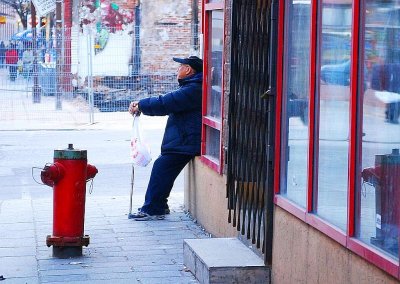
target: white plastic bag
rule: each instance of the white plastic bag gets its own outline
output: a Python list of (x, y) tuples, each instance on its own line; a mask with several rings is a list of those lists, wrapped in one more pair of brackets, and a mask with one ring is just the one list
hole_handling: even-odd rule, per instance
[(136, 115), (134, 115), (133, 122), (132, 131), (131, 144), (130, 142), (131, 148), (131, 156), (133, 164), (137, 166), (145, 167), (150, 163), (152, 159), (151, 155), (150, 148), (145, 142), (143, 138), (140, 121), (140, 116)]

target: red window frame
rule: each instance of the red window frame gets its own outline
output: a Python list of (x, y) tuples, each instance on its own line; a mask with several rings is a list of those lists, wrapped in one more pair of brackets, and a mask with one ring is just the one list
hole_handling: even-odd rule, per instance
[(318, 120), (318, 104), (315, 93), (318, 88), (318, 75), (316, 71), (320, 68), (317, 58), (318, 56), (317, 35), (320, 31), (320, 18), (321, 12), (318, 7), (319, 1), (311, 0), (310, 38), (311, 42), (310, 55), (310, 90), (309, 113), (309, 124), (308, 177), (307, 197), (305, 209), (286, 198), (280, 194), (281, 138), (282, 120), (281, 122), (283, 98), (283, 80), (284, 48), (285, 0), (279, 0), (279, 9), (278, 39), (277, 86), (276, 134), (275, 141), (275, 163), (274, 190), (275, 194), (274, 199), (275, 204), (333, 239), (348, 249), (400, 280), (399, 261), (394, 260), (379, 251), (357, 239), (355, 235), (355, 212), (356, 208), (355, 195), (358, 174), (356, 169), (359, 162), (358, 146), (361, 124), (361, 113), (359, 108), (362, 97), (357, 95), (357, 91), (360, 86), (359, 75), (363, 64), (359, 64), (359, 60), (363, 61), (362, 51), (360, 52), (364, 42), (360, 42), (362, 12), (363, 0), (352, 1), (352, 25), (351, 58), (351, 75), (350, 92), (351, 96), (350, 103), (350, 129), (349, 162), (347, 232), (341, 230), (313, 213), (315, 196), (316, 192), (313, 189), (316, 184), (316, 170), (314, 166), (318, 164), (318, 156), (315, 151), (318, 147), (318, 140), (314, 137), (318, 137), (316, 121)]
[[(208, 0), (203, 0), (203, 15), (202, 24), (204, 48), (204, 54), (203, 58), (204, 62), (203, 83), (203, 94), (202, 117), (202, 128), (201, 151), (201, 161), (212, 169), (222, 175), (223, 163), (223, 143), (222, 139), (224, 104), (223, 105), (224, 97), (224, 85), (222, 83), (221, 100), (221, 121), (208, 116), (207, 115), (208, 89), (208, 85), (210, 81), (208, 69), (209, 69), (210, 52), (211, 48), (210, 37), (210, 27), (209, 23), (212, 11), (219, 10), (224, 11), (224, 4), (222, 1), (217, 3), (208, 3)], [(210, 157), (206, 155), (207, 145), (207, 135), (206, 128), (209, 127), (219, 131), (220, 135), (219, 156), (218, 162)], [(224, 72), (222, 72), (222, 82), (224, 81)], [(222, 56), (222, 66), (224, 61), (224, 53)], [(223, 41), (225, 41), (224, 37)]]

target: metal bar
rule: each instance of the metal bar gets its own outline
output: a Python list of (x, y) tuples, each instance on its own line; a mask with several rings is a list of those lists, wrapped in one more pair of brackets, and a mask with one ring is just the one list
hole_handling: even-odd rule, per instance
[(87, 57), (88, 63), (88, 73), (87, 77), (88, 81), (88, 94), (89, 114), (89, 120), (90, 124), (94, 124), (94, 104), (93, 83), (93, 49), (94, 41), (93, 41), (91, 29), (89, 27), (88, 33), (89, 33), (87, 37), (88, 59)]
[[(235, 126), (237, 110), (236, 107), (236, 89), (237, 85), (231, 83), (230, 89), (230, 93), (228, 107), (228, 131), (227, 154), (227, 182), (226, 195), (228, 199), (228, 221), (229, 223), (233, 222), (232, 217), (232, 210), (234, 207), (234, 200), (235, 178), (234, 173), (235, 171), (234, 154), (237, 150), (235, 141), (234, 137), (236, 136), (237, 128), (233, 126)], [(237, 58), (238, 52), (237, 53), (238, 34), (236, 29), (237, 25), (238, 14), (237, 9), (232, 8), (232, 13), (231, 17), (232, 21), (232, 31), (231, 35), (232, 39), (231, 52), (231, 74), (237, 74), (237, 69), (236, 64), (232, 64), (237, 62)]]
[[(268, 102), (268, 135), (267, 140), (269, 150), (274, 147), (275, 131), (275, 110), (276, 70), (277, 37), (278, 37), (277, 29), (278, 25), (278, 10), (279, 4), (278, 0), (273, 0), (271, 4), (270, 47), (270, 62), (269, 66), (270, 74), (269, 89), (273, 90), (270, 94)], [(265, 255), (264, 262), (270, 266), (272, 263), (272, 250), (273, 228), (273, 204), (274, 188), (273, 190), (274, 182), (274, 155), (272, 151), (268, 151), (267, 156), (267, 176), (266, 183), (267, 189), (265, 193), (266, 210), (265, 211), (265, 226), (264, 249)]]
[(56, 103), (55, 107), (57, 111), (62, 109), (62, 103), (61, 99), (62, 93), (62, 80), (63, 82), (62, 73), (62, 69), (63, 71), (62, 64), (61, 50), (62, 48), (62, 13), (62, 0), (56, 0), (56, 63), (56, 70), (57, 70), (56, 74), (57, 78), (56, 99)]
[(32, 36), (32, 40), (33, 62), (33, 78), (34, 84), (33, 89), (32, 102), (35, 103), (40, 103), (41, 101), (41, 97), (39, 84), (38, 77), (38, 70), (37, 49), (37, 38), (36, 9), (32, 1), (31, 4), (31, 16)]
[[(243, 206), (242, 215), (243, 224), (242, 229), (242, 234), (246, 235), (246, 223), (250, 225), (250, 216), (249, 212), (251, 203), (250, 199), (255, 182), (252, 175), (254, 156), (254, 146), (253, 144), (255, 140), (254, 133), (255, 128), (254, 123), (255, 114), (254, 111), (255, 95), (254, 88), (256, 84), (245, 84), (246, 92), (245, 90), (247, 106), (245, 110), (247, 114), (245, 123), (246, 127), (245, 137), (252, 137), (243, 144), (245, 149), (244, 153), (246, 153), (247, 158), (243, 157), (244, 162), (243, 175), (246, 186), (242, 202)], [(249, 36), (247, 41), (249, 50), (247, 54), (247, 63), (246, 82), (254, 82), (254, 78), (256, 78), (256, 72), (254, 58), (258, 48), (254, 44), (256, 19), (254, 18), (256, 9), (256, 2), (251, 2), (247, 4), (251, 7), (247, 7), (248, 15), (248, 26), (249, 28), (247, 33)], [(250, 238), (249, 234), (247, 238)]]

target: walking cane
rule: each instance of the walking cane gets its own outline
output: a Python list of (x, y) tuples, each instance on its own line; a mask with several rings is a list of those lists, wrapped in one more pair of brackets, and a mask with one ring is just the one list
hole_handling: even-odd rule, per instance
[[(128, 215), (128, 219), (132, 219), (133, 218), (132, 209), (132, 203), (134, 187), (134, 166), (132, 162), (132, 168), (131, 179), (131, 183), (130, 200), (129, 211)], [(133, 118), (135, 119), (136, 115), (137, 114), (133, 114)]]
[(132, 170), (131, 179), (131, 183), (130, 200), (130, 204), (129, 208), (128, 219), (132, 219), (133, 218), (132, 209), (133, 189), (134, 191), (134, 166), (132, 163)]

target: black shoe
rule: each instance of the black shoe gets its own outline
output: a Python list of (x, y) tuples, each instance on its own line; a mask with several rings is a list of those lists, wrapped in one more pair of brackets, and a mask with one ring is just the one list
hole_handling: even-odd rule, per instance
[[(165, 215), (169, 215), (170, 213), (170, 209), (168, 208), (166, 208), (164, 213)], [(138, 210), (139, 213), (141, 211), (141, 207), (139, 207)]]
[(137, 213), (129, 214), (129, 219), (133, 219), (136, 221), (146, 221), (157, 220), (161, 220), (165, 219), (165, 215), (151, 215), (147, 213), (139, 211)]

